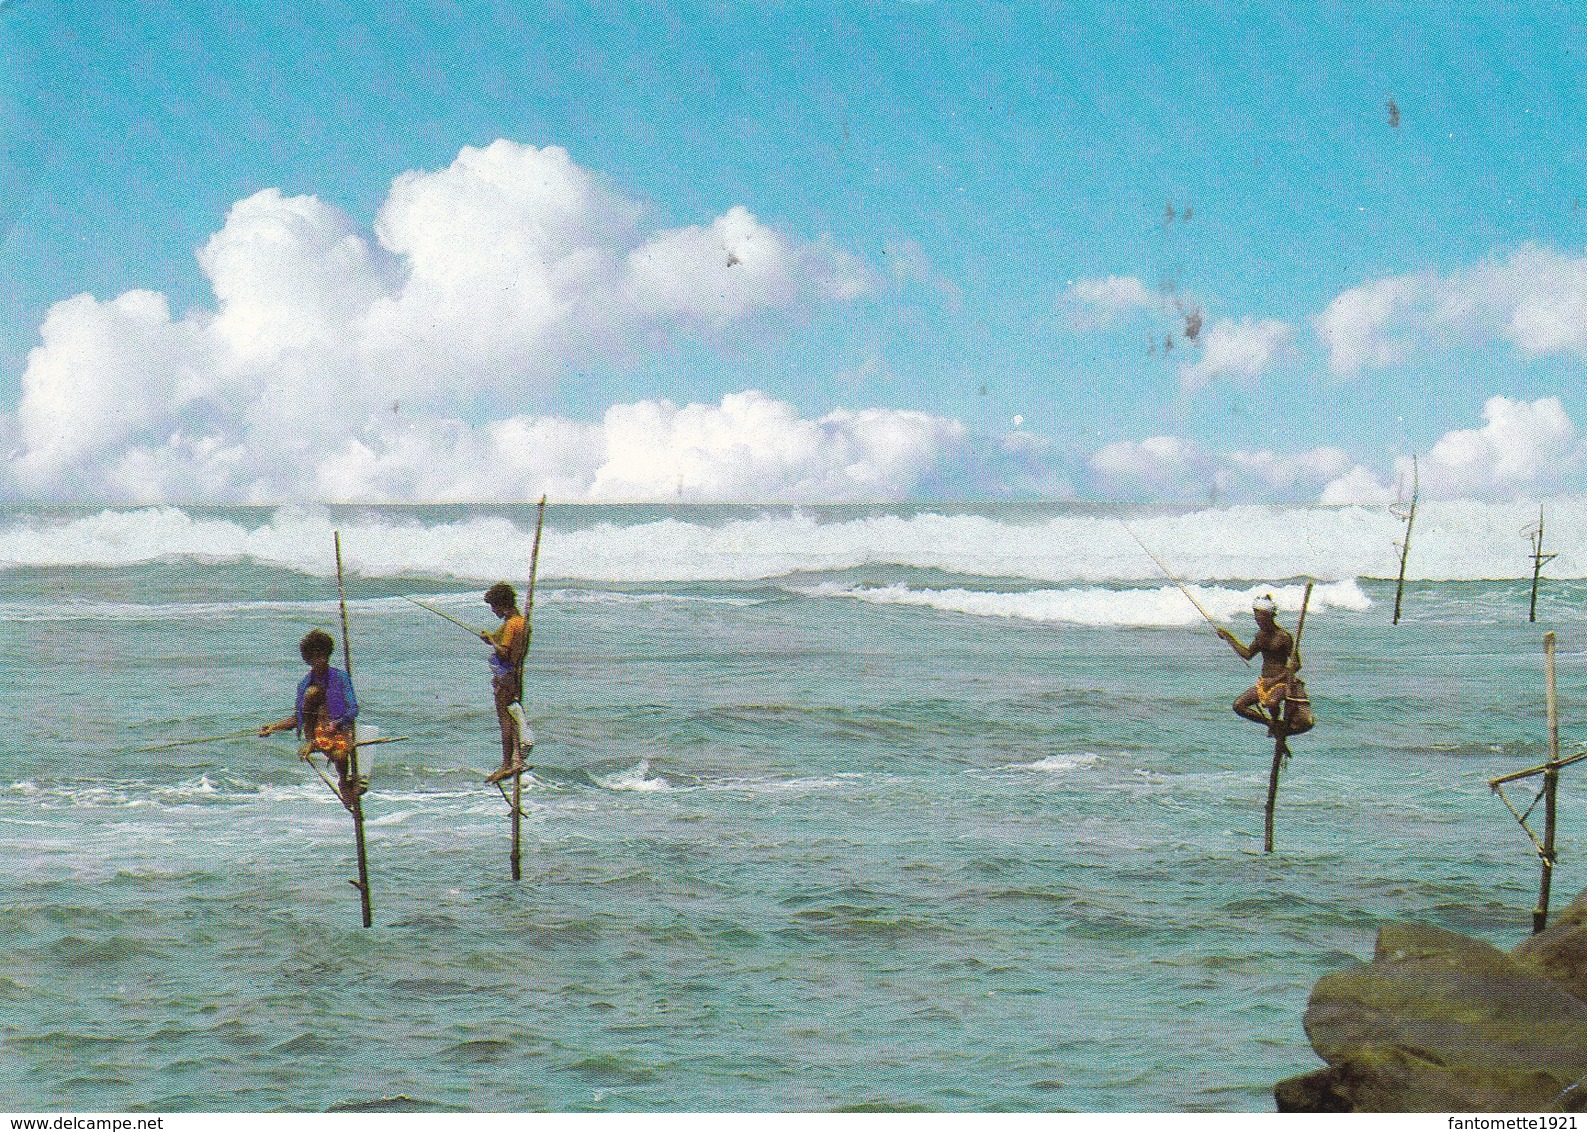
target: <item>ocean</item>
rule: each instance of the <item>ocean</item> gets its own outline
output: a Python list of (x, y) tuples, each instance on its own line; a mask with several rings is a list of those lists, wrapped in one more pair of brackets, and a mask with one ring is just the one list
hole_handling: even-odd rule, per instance
[[(1229, 507), (1179, 510), (1064, 504), (836, 507), (548, 507), (525, 695), (537, 740), (525, 793), (522, 881), (510, 880), (508, 807), (482, 778), (500, 757), (483, 644), (405, 597), (487, 627), (486, 584), (527, 582), (533, 507), (0, 509), (0, 689), (12, 725), (0, 734), (0, 1109), (15, 1111), (430, 1109), (1271, 1111), (1273, 1082), (1320, 1066), (1300, 1021), (1313, 982), (1370, 951), (1380, 924), (1415, 919), (1512, 947), (1530, 931), (1538, 858), (1486, 780), (1546, 758), (1542, 633), (1557, 630), (1563, 742), (1568, 753), (1587, 739), (1587, 508), (1552, 502), (1537, 623), (1527, 623), (1531, 504), (1428, 503), (1417, 511), (1402, 623), (1390, 625), (1402, 524), (1384, 508)], [(374, 928), (360, 927), (352, 821), (284, 735), (147, 751), (159, 744), (252, 728), (290, 713), (307, 629), (340, 631), (331, 534), (340, 530), (362, 733), (406, 739), (378, 747), (365, 807)], [(1301, 645), (1318, 727), (1296, 740), (1278, 795), (1276, 853), (1260, 852), (1271, 740), (1228, 708), (1254, 676), (1130, 538), (1131, 531), (1189, 583), (1201, 604), (1249, 640), (1251, 598), (1270, 591), (1292, 630), (1307, 578), (1316, 580)], [(1556, 908), (1587, 885), (1587, 764), (1562, 774)]]

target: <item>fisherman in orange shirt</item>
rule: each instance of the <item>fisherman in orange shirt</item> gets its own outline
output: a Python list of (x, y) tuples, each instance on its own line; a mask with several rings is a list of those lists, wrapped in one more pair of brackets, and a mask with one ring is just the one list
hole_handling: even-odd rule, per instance
[(522, 754), (522, 670), (528, 639), (526, 622), (517, 605), (517, 596), (513, 586), (499, 581), (485, 592), (484, 599), (502, 623), (494, 632), (480, 632), (481, 639), (493, 647), (489, 662), (492, 674), (492, 691), (501, 734), (502, 765), (488, 777), (488, 782), (495, 783), (524, 769)]

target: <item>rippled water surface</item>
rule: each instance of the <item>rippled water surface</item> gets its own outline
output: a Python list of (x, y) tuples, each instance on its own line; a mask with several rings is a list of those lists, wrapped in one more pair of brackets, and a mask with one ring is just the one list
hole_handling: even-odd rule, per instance
[[(1512, 947), (1529, 927), (1537, 859), (1485, 780), (1545, 756), (1541, 632), (1558, 629), (1565, 743), (1584, 738), (1583, 582), (1546, 583), (1538, 625), (1526, 624), (1526, 581), (1492, 579), (1491, 552), (1412, 582), (1406, 622), (1391, 628), (1392, 585), (1367, 555), (1378, 515), (1316, 510), (1294, 521), (1352, 546), (1312, 541), (1308, 566), (1241, 539), (1250, 511), (1128, 518), (1245, 634), (1250, 594), (1274, 590), (1292, 626), (1306, 571), (1319, 577), (1305, 631), (1306, 672), (1322, 725), (1296, 743), (1280, 794), (1277, 854), (1260, 853), (1270, 743), (1226, 706), (1253, 675), (1120, 534), (1086, 560), (1083, 533), (1120, 525), (1111, 513), (990, 507), (965, 511), (552, 510), (528, 682), (536, 734), (520, 884), (508, 879), (508, 807), (481, 780), (497, 756), (482, 645), (401, 595), (483, 625), (482, 583), (527, 574), (528, 511), (12, 513), (0, 517), (0, 693), (15, 724), (0, 737), (0, 1109), (324, 1109), (404, 1096), (420, 1107), (474, 1109), (1270, 1109), (1274, 1080), (1319, 1066), (1300, 1025), (1311, 983), (1369, 950), (1383, 921), (1413, 917)], [(328, 531), (343, 529), (361, 721), (384, 736), (366, 806), (375, 928), (359, 928), (351, 820), (281, 736), (147, 752), (139, 747), (249, 727), (289, 713), (303, 632), (338, 626)], [(1557, 904), (1585, 886), (1583, 780), (1563, 776)], [(1509, 515), (1459, 515), (1458, 531), (1498, 529)]]

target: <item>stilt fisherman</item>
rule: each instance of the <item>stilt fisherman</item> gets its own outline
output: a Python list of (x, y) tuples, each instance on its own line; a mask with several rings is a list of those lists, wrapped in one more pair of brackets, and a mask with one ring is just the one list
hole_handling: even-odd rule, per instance
[(1244, 659), (1249, 660), (1260, 652), (1264, 661), (1257, 684), (1243, 692), (1233, 703), (1233, 711), (1242, 717), (1264, 725), (1269, 735), (1279, 738), (1308, 731), (1315, 723), (1303, 683), (1297, 675), (1301, 662), (1292, 635), (1277, 624), (1276, 604), (1271, 595), (1264, 595), (1253, 602), (1253, 616), (1257, 624), (1257, 633), (1248, 647), (1221, 625), (1216, 632)]
[(493, 648), (488, 660), (492, 675), (492, 692), (500, 730), (502, 753), (502, 765), (488, 777), (488, 782), (495, 783), (523, 769), (522, 748), (523, 735), (522, 670), (528, 642), (526, 622), (518, 608), (516, 590), (506, 582), (498, 582), (487, 590), (483, 597), (502, 624), (493, 632), (480, 632), (481, 639)]
[(257, 734), (263, 736), (294, 728), (303, 739), (299, 754), (306, 761), (315, 753), (323, 754), (338, 773), (340, 798), (349, 808), (363, 789), (352, 782), (349, 772), (349, 754), (354, 742), (354, 721), (358, 713), (358, 705), (348, 673), (329, 664), (335, 650), (335, 640), (329, 633), (315, 628), (300, 641), (300, 655), (310, 670), (297, 687), (295, 714), (260, 728)]

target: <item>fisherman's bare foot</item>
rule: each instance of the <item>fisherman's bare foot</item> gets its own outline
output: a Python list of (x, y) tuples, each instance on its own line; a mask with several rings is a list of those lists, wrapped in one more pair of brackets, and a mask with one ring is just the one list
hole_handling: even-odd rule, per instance
[(510, 765), (503, 765), (487, 777), (487, 784), (495, 784), (500, 782), (513, 772), (513, 767)]

